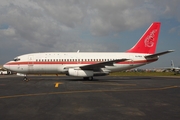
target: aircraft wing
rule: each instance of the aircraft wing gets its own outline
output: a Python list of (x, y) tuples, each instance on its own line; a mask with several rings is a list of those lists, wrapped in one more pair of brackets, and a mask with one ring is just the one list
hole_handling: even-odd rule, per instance
[(174, 52), (174, 50), (170, 50), (162, 52), (149, 55), (145, 56), (145, 58), (150, 58), (157, 57), (161, 55), (168, 54), (166, 53)]
[(99, 68), (104, 68), (106, 66), (113, 66), (114, 63), (122, 62), (130, 59), (124, 59), (126, 58), (122, 59), (114, 60), (111, 61), (101, 62), (93, 64), (91, 64), (83, 66), (78, 67), (81, 68), (83, 70), (91, 70), (95, 71), (101, 69)]

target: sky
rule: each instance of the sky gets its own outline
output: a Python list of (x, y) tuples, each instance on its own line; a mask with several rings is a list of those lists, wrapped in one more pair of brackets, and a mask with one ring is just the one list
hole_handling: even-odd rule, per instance
[(174, 61), (175, 66), (180, 66), (180, 13), (179, 15), (180, 7), (180, 0), (0, 0), (0, 64), (3, 64), (11, 60), (17, 56), (24, 54), (36, 52), (75, 52), (78, 50), (85, 52), (123, 52), (129, 49), (136, 43), (152, 22), (157, 21), (161, 22), (161, 28), (156, 52), (160, 52), (168, 50), (175, 50), (175, 52), (161, 56), (157, 62), (146, 65), (145, 68), (166, 67), (170, 66), (170, 60)]

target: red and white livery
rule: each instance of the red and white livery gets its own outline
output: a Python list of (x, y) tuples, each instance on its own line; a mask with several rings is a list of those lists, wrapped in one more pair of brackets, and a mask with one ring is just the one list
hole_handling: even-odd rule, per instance
[(129, 69), (141, 66), (158, 60), (159, 56), (168, 53), (172, 52), (174, 50), (170, 50), (158, 53), (155, 53), (158, 40), (158, 37), (160, 29), (160, 22), (153, 22), (147, 30), (135, 45), (130, 49), (125, 52), (78, 52), (80, 51), (74, 52), (54, 52), (34, 53), (22, 55), (17, 57), (12, 61), (7, 62), (3, 67), (10, 70), (18, 73), (18, 75), (24, 75), (27, 80), (26, 75), (31, 74), (54, 74), (65, 73), (66, 75), (78, 77), (82, 77), (85, 79), (93, 79), (93, 76), (100, 76), (107, 75), (112, 72), (120, 71)]

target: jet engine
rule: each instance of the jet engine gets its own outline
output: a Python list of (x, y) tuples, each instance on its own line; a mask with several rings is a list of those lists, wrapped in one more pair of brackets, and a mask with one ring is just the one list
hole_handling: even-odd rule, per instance
[(92, 77), (93, 75), (93, 71), (87, 70), (73, 69), (71, 67), (68, 71), (68, 75), (71, 76), (84, 77)]

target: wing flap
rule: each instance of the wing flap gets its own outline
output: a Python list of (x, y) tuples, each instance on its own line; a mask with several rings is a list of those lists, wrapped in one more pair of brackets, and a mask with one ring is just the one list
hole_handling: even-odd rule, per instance
[(113, 66), (114, 63), (122, 62), (130, 59), (127, 59), (123, 58), (125, 59), (121, 59), (109, 61), (103, 62), (92, 64), (87, 65), (78, 67), (81, 68), (83, 70), (91, 70), (95, 71), (101, 69), (99, 68), (104, 68), (106, 66)]

